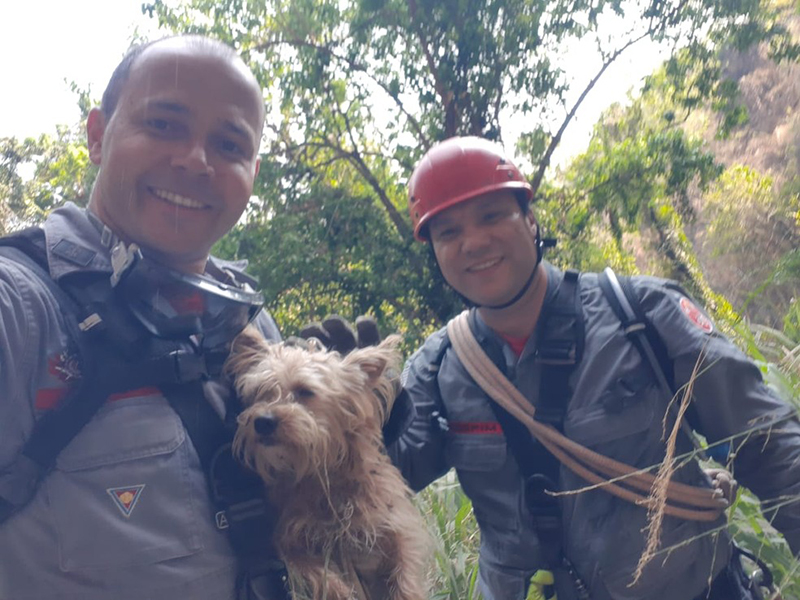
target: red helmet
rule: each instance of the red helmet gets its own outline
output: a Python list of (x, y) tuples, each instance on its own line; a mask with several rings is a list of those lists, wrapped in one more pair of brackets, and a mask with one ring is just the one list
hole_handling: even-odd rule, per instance
[(520, 190), (530, 202), (534, 191), (514, 164), (509, 160), (501, 147), (485, 139), (477, 137), (454, 137), (434, 145), (418, 163), (409, 180), (409, 209), (416, 239), (423, 241), (427, 240), (426, 226), (432, 217), (445, 209), (483, 194), (499, 190)]

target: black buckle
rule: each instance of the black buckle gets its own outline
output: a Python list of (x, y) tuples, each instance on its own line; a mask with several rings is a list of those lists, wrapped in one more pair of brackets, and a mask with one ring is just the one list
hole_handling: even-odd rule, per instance
[(287, 569), (282, 561), (276, 559), (272, 560), (259, 560), (260, 564), (256, 567), (244, 570), (240, 575), (237, 582), (237, 600), (291, 600), (291, 588)]
[(544, 344), (537, 349), (537, 358), (540, 363), (550, 365), (575, 365), (577, 354), (576, 344), (572, 340), (566, 341), (549, 340), (546, 344)]
[(535, 518), (557, 516), (560, 522), (560, 512), (557, 499), (551, 494), (559, 489), (553, 480), (543, 474), (533, 474), (525, 479), (523, 492), (526, 505)]
[(184, 383), (207, 379), (208, 375), (205, 357), (192, 351), (178, 350), (170, 353), (174, 363), (176, 381), (180, 383)]

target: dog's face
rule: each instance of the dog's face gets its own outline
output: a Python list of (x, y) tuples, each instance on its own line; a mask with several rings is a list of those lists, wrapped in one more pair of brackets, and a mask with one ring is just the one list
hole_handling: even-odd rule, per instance
[(299, 347), (267, 343), (257, 332), (246, 330), (235, 341), (226, 369), (235, 379), (235, 386), (245, 408), (239, 417), (239, 425), (234, 443), (234, 451), (268, 483), (282, 482), (292, 484), (310, 476), (327, 478), (338, 470), (344, 468), (364, 444), (377, 445), (381, 440), (381, 428), (385, 415), (384, 404), (380, 398), (393, 398), (393, 382), (387, 374), (387, 367), (396, 367), (400, 361), (399, 351), (395, 351), (399, 338), (392, 336), (378, 346), (356, 350), (343, 357), (334, 352), (310, 351)]

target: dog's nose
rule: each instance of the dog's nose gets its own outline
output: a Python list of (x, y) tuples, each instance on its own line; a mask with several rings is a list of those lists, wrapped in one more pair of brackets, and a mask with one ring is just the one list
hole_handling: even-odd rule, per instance
[(254, 420), (254, 428), (257, 433), (263, 436), (271, 435), (277, 427), (278, 421), (273, 415), (269, 414), (257, 416)]

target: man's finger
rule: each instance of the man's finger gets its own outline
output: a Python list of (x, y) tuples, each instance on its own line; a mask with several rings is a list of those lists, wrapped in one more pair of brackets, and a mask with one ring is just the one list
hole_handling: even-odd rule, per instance
[(300, 331), (300, 337), (307, 340), (311, 338), (316, 338), (327, 348), (331, 348), (331, 340), (327, 332), (321, 323), (313, 322), (304, 326)]
[(327, 333), (330, 341), (329, 349), (337, 351), (342, 354), (346, 354), (357, 347), (357, 341), (356, 334), (346, 320), (337, 315), (331, 315), (322, 322), (323, 327)]
[(359, 349), (369, 346), (379, 345), (381, 338), (377, 323), (374, 318), (361, 315), (356, 320), (356, 325)]

